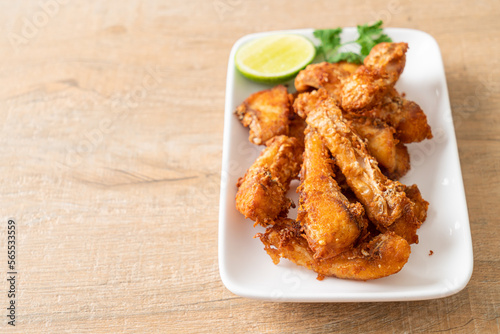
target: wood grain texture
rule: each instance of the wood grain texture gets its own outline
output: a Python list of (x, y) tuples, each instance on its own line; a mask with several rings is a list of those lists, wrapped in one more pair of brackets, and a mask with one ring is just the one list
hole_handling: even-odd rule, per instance
[[(499, 333), (500, 261), (499, 251), (500, 183), (500, 1), (354, 1), (251, 1), (218, 0), (160, 1), (41, 1), (0, 2), (0, 116), (3, 122), (0, 136), (1, 226), (14, 216), (18, 224), (18, 322), (15, 328), (7, 327), (3, 311), (0, 332), (27, 333), (191, 332), (196, 333), (322, 333), (326, 332), (359, 333)], [(421, 29), (433, 35), (441, 47), (453, 111), (470, 216), (475, 260), (473, 278), (463, 291), (448, 298), (418, 302), (319, 304), (267, 303), (238, 297), (226, 290), (219, 277), (217, 261), (218, 200), (220, 177), (226, 68), (230, 50), (235, 40), (248, 33), (280, 29), (349, 26), (384, 18), (386, 26)], [(5, 254), (6, 228), (0, 227), (0, 254)], [(0, 306), (3, 310), (8, 298), (1, 292)], [(7, 282), (2, 278), (1, 291), (7, 291)]]

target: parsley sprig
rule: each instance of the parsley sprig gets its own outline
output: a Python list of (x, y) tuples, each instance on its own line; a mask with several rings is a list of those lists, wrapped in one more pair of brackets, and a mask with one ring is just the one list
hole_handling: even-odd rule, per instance
[[(377, 44), (383, 42), (392, 42), (391, 38), (387, 35), (383, 33), (383, 29), (382, 27), (383, 21), (379, 20), (371, 26), (367, 24), (357, 26), (359, 37), (354, 41), (349, 41), (342, 44), (340, 35), (343, 28), (315, 30), (313, 35), (321, 41), (321, 43), (318, 47), (318, 53), (322, 53), (326, 61), (333, 63), (343, 61), (361, 64), (372, 48)], [(361, 48), (359, 53), (348, 51), (341, 51), (341, 48), (349, 44), (354, 44), (354, 43), (358, 44)]]

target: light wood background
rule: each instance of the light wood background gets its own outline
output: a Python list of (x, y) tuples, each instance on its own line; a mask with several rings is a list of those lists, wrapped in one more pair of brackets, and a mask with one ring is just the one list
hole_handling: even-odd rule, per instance
[[(499, 280), (500, 152), (500, 1), (480, 1), (353, 1), (245, 1), (241, 0), (177, 1), (99, 1), (44, 0), (38, 1), (0, 1), (0, 172), (2, 176), (0, 230), (0, 304), (0, 333), (108, 333), (112, 332), (205, 333), (319, 333), (326, 332), (359, 333), (499, 333), (500, 294)], [(416, 302), (319, 304), (267, 303), (235, 296), (224, 287), (218, 274), (217, 253), (218, 208), (226, 70), (230, 48), (237, 39), (249, 33), (281, 29), (349, 27), (382, 18), (387, 26), (421, 29), (433, 35), (440, 44), (448, 82), (469, 209), (475, 259), (473, 278), (463, 291), (449, 298)], [(18, 228), (18, 264), (17, 327), (6, 326), (6, 230), (8, 217), (15, 218)]]

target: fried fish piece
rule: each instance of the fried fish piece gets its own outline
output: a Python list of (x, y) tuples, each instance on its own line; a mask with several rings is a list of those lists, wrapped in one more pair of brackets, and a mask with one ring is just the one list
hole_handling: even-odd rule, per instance
[(419, 142), (425, 139), (431, 139), (433, 136), (425, 114), (417, 103), (408, 100), (403, 97), (393, 88), (381, 99), (380, 103), (373, 107), (362, 111), (361, 114), (368, 117), (380, 119), (394, 127), (396, 131), (396, 137), (403, 143)]
[(383, 168), (383, 173), (391, 179), (396, 180), (407, 174), (411, 167), (410, 162), (410, 156), (407, 147), (395, 137), (395, 129), (376, 118), (358, 117), (347, 116), (349, 114), (343, 113), (348, 124), (361, 138), (365, 140), (368, 151), (377, 161)]
[(351, 112), (360, 109), (369, 107), (377, 103), (387, 90), (387, 86), (385, 81), (381, 74), (375, 71), (371, 70), (364, 66), (362, 66), (351, 76), (343, 81), (340, 93), (340, 101), (343, 109)]
[(397, 180), (407, 174), (411, 167), (410, 162), (410, 157), (407, 146), (400, 142), (396, 146), (396, 158), (395, 162), (394, 169), (390, 170), (384, 170), (384, 174), (393, 180)]
[(320, 280), (327, 276), (333, 276), (338, 278), (360, 280), (370, 280), (385, 277), (399, 272), (407, 262), (411, 251), (409, 244), (405, 239), (391, 232), (380, 234), (372, 238), (368, 238), (355, 247), (335, 257), (327, 259), (316, 259), (306, 240), (300, 236), (299, 226), (292, 221), (288, 220), (266, 229), (265, 233), (260, 233), (256, 235), (263, 242), (266, 251), (270, 256), (275, 264), (279, 263), (281, 258), (285, 258), (298, 265), (311, 269), (317, 273)]
[(246, 217), (253, 220), (258, 224), (265, 226), (273, 224), (273, 220), (282, 215), (286, 215), (292, 203), (286, 196), (291, 180), (297, 177), (301, 167), (302, 159), (303, 145), (298, 139), (289, 137), (283, 135), (275, 137), (268, 142), (266, 147), (262, 152), (243, 177), (238, 180), (237, 184), (238, 190), (236, 196), (236, 209)]
[(404, 190), (407, 196), (415, 205), (415, 209), (414, 211), (417, 218), (417, 219), (423, 223), (426, 220), (429, 203), (425, 200), (424, 200), (418, 187), (416, 184), (414, 184), (410, 186), (406, 186)]
[(326, 89), (329, 93), (338, 98), (340, 97), (341, 80), (349, 76), (352, 72), (352, 68), (357, 65), (346, 65), (350, 63), (343, 62), (337, 63), (322, 62), (319, 63), (308, 65), (305, 69), (300, 71), (295, 79), (295, 87), (298, 92), (303, 92), (311, 90), (311, 88), (317, 89), (322, 88)]
[(305, 130), (307, 125), (304, 119), (298, 115), (294, 113), (294, 117), (291, 119), (289, 127), (289, 136), (297, 138), (303, 145), (304, 142), (305, 134)]
[(270, 89), (257, 92), (251, 95), (240, 105), (236, 108), (235, 113), (242, 124), (246, 127), (250, 127), (250, 133), (249, 138), (250, 142), (259, 145), (263, 145), (270, 139), (279, 135), (287, 135), (289, 130), (289, 119), (292, 114), (290, 98), (286, 87), (281, 84)]
[[(409, 155), (406, 148), (394, 137), (395, 129), (379, 119), (359, 115), (343, 111), (343, 115), (346, 120), (349, 127), (356, 132), (356, 134), (366, 141), (367, 148), (370, 154), (373, 155), (379, 164), (384, 167), (384, 171), (392, 179), (397, 179), (405, 175), (410, 169)], [(328, 95), (323, 89), (319, 89), (317, 92), (305, 93), (299, 95), (294, 103), (295, 112), (299, 112), (304, 113), (304, 108), (308, 110), (316, 107), (322, 100), (326, 99)]]
[(293, 109), (295, 113), (304, 119), (306, 118), (309, 111), (315, 108), (324, 100), (328, 98), (329, 96), (328, 92), (324, 88), (320, 88), (314, 91), (301, 93), (295, 99), (293, 105)]
[(367, 117), (359, 117), (347, 114), (344, 114), (344, 118), (351, 129), (361, 138), (366, 139), (367, 149), (377, 160), (379, 164), (392, 171), (395, 169), (396, 153), (396, 149), (397, 141), (394, 137), (394, 129), (383, 122), (376, 119), (372, 119)]
[(347, 62), (342, 61), (342, 62), (337, 63), (343, 70), (348, 72), (350, 75), (354, 73), (361, 65), (359, 64)]
[(364, 66), (383, 73), (385, 79), (389, 85), (394, 85), (399, 78), (404, 69), (406, 62), (406, 53), (408, 49), (408, 43), (394, 43), (384, 42), (376, 45), (372, 48), (368, 56), (364, 60)]
[[(381, 232), (392, 231), (405, 238), (409, 243), (419, 242), (416, 231), (422, 223), (416, 218), (414, 211), (414, 203), (404, 194), (404, 186), (398, 182), (388, 179), (380, 170), (376, 161), (368, 152), (364, 141), (352, 131), (343, 118), (342, 113), (332, 97), (325, 97), (313, 108), (299, 107), (305, 103), (298, 99), (295, 103), (300, 116), (307, 116), (306, 122), (318, 132), (335, 159), (336, 163), (346, 178), (348, 184), (358, 199), (362, 203), (369, 218)], [(316, 94), (312, 92), (308, 95)]]
[(355, 73), (342, 81), (342, 87), (340, 91), (341, 96), (340, 100), (342, 108), (347, 111), (354, 111), (373, 106), (385, 95), (388, 90), (392, 88), (403, 71), (406, 61), (406, 52), (408, 48), (407, 43), (380, 43), (373, 47), (369, 54), (364, 61), (364, 65), (358, 68)]
[(308, 128), (305, 138), (305, 145), (304, 160), (301, 171), (301, 182), (297, 190), (300, 193), (298, 215), (297, 219), (300, 223), (305, 233), (306, 238), (315, 258), (327, 259), (335, 256), (349, 249), (359, 237), (362, 230), (366, 228), (367, 223), (364, 217), (364, 210), (360, 203), (351, 203), (342, 193), (340, 188), (335, 180), (328, 151), (317, 132)]

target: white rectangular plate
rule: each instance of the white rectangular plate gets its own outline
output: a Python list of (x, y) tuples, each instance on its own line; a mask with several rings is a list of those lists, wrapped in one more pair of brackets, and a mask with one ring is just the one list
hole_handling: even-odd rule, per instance
[[(219, 232), (219, 265), (222, 281), (229, 290), (240, 296), (275, 301), (315, 302), (392, 301), (422, 300), (448, 296), (458, 292), (466, 286), (472, 273), (473, 265), (472, 247), (468, 215), (453, 123), (441, 54), (437, 43), (430, 35), (417, 30), (386, 28), (386, 33), (396, 42), (407, 42), (409, 46), (405, 70), (396, 86), (400, 92), (405, 92), (407, 98), (418, 103), (426, 113), (434, 135), (434, 139), (409, 145), (412, 166), (410, 172), (399, 181), (405, 184), (417, 184), (423, 196), (430, 204), (427, 219), (418, 232), (420, 243), (412, 245), (412, 251), (409, 261), (399, 273), (389, 277), (366, 282), (346, 280), (328, 277), (321, 281), (317, 280), (314, 272), (282, 259), (279, 265), (274, 265), (259, 239), (253, 238), (256, 233), (265, 231), (261, 226), (253, 228), (253, 222), (244, 218), (235, 208), (236, 182), (253, 162), (263, 148), (248, 142), (248, 129), (242, 126), (232, 112), (251, 93), (271, 87), (255, 83), (245, 78), (235, 69), (234, 60), (235, 51), (243, 44), (255, 38), (278, 32), (247, 35), (236, 42), (230, 54), (227, 78), (220, 201)], [(281, 31), (280, 32), (299, 34), (314, 40), (313, 29)], [(356, 28), (345, 28), (343, 34), (343, 40), (354, 40), (357, 36)], [(297, 195), (291, 191), (290, 195), (297, 204)]]

